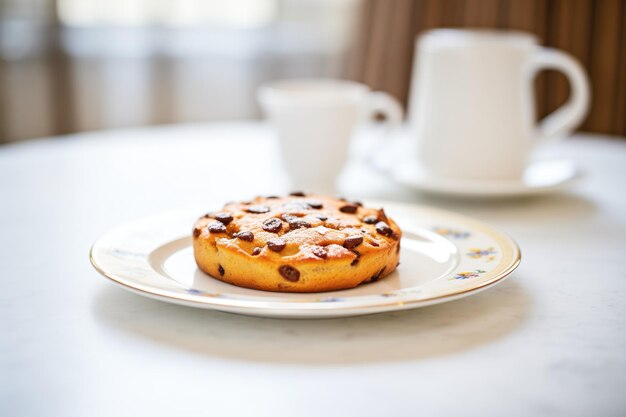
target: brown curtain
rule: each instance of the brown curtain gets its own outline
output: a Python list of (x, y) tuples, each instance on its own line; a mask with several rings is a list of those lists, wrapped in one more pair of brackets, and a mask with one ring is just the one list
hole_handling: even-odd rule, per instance
[[(352, 78), (369, 84), (372, 88), (389, 92), (405, 103), (407, 102), (415, 37), (425, 30), (440, 27), (473, 27), (523, 30), (537, 35), (543, 44), (565, 50), (577, 58), (586, 67), (592, 86), (592, 104), (590, 113), (580, 130), (593, 132), (626, 136), (626, 1), (620, 0), (365, 0), (363, 19), (354, 62), (350, 69)], [(568, 93), (567, 82), (561, 74), (548, 71), (539, 75), (536, 82), (537, 109), (539, 118), (555, 109), (566, 100)]]

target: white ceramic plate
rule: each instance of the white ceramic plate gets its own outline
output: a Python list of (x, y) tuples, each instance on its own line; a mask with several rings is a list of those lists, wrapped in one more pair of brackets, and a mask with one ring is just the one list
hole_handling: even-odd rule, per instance
[(90, 255), (92, 264), (100, 273), (128, 290), (159, 300), (196, 307), (257, 316), (292, 318), (324, 318), (359, 315), (414, 308), (452, 300), (473, 294), (497, 283), (510, 274), (520, 263), (520, 250), (513, 240), (485, 224), (463, 216), (434, 208), (385, 202), (367, 202), (368, 206), (385, 208), (386, 212), (398, 222), (404, 233), (401, 244), (401, 264), (392, 274), (382, 280), (347, 290), (311, 294), (267, 292), (237, 287), (212, 278), (198, 269), (194, 261), (190, 235), (193, 222), (203, 213), (208, 212), (209, 207), (185, 209), (141, 219), (114, 229), (103, 236), (93, 245)]
[(370, 159), (371, 164), (375, 169), (388, 175), (393, 180), (403, 185), (422, 191), (430, 193), (464, 197), (515, 197), (545, 194), (561, 190), (570, 186), (582, 175), (573, 161), (556, 159), (532, 161), (526, 169), (522, 178), (518, 180), (503, 180), (497, 181), (452, 179), (435, 177), (424, 171), (414, 157), (415, 152), (412, 148), (412, 143), (403, 136), (392, 141), (384, 148), (374, 153), (374, 157)]

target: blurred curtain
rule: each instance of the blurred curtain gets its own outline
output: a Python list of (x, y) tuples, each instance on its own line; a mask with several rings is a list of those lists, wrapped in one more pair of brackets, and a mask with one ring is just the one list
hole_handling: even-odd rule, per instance
[[(593, 92), (591, 112), (580, 130), (626, 136), (626, 1), (620, 0), (375, 0), (366, 0), (363, 19), (356, 50), (356, 62), (351, 67), (351, 77), (364, 82), (376, 89), (389, 92), (405, 103), (407, 99), (415, 37), (425, 30), (440, 27), (476, 27), (524, 30), (536, 34), (544, 45), (560, 48), (575, 56), (585, 67), (589, 75)], [(536, 83), (538, 117), (547, 114), (565, 101), (568, 93), (567, 83), (562, 75), (553, 72), (539, 74)]]
[(347, 53), (354, 38), (360, 0), (1, 0), (0, 5), (0, 142), (83, 131), (141, 125), (253, 118), (261, 116), (255, 100), (255, 90), (260, 83), (277, 78), (315, 76), (338, 77), (343, 75)]

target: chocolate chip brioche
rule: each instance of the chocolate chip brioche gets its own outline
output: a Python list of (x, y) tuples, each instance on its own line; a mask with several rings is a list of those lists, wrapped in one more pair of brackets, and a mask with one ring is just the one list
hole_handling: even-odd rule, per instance
[(285, 197), (258, 197), (248, 202), (226, 204), (220, 212), (207, 214), (196, 221), (193, 231), (194, 256), (199, 268), (215, 278), (238, 286), (269, 291), (294, 292), (317, 292), (352, 288), (362, 283), (375, 281), (388, 275), (397, 267), (399, 258), (401, 232), (395, 222), (387, 217), (383, 209), (364, 208), (360, 203), (297, 192)]

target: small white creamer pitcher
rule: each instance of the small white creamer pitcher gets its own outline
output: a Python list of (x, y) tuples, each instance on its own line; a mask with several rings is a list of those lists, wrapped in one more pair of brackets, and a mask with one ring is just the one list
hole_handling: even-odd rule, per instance
[(261, 86), (258, 91), (258, 98), (261, 106), (271, 121), (276, 132), (284, 166), (290, 178), (290, 186), (294, 189), (314, 190), (318, 192), (331, 193), (335, 192), (335, 182), (348, 156), (348, 146), (356, 126), (374, 114), (381, 113), (385, 115), (390, 126), (400, 126), (403, 116), (402, 106), (391, 96), (382, 92), (373, 92), (365, 85), (353, 81), (319, 78), (321, 79), (294, 79), (274, 81)]

